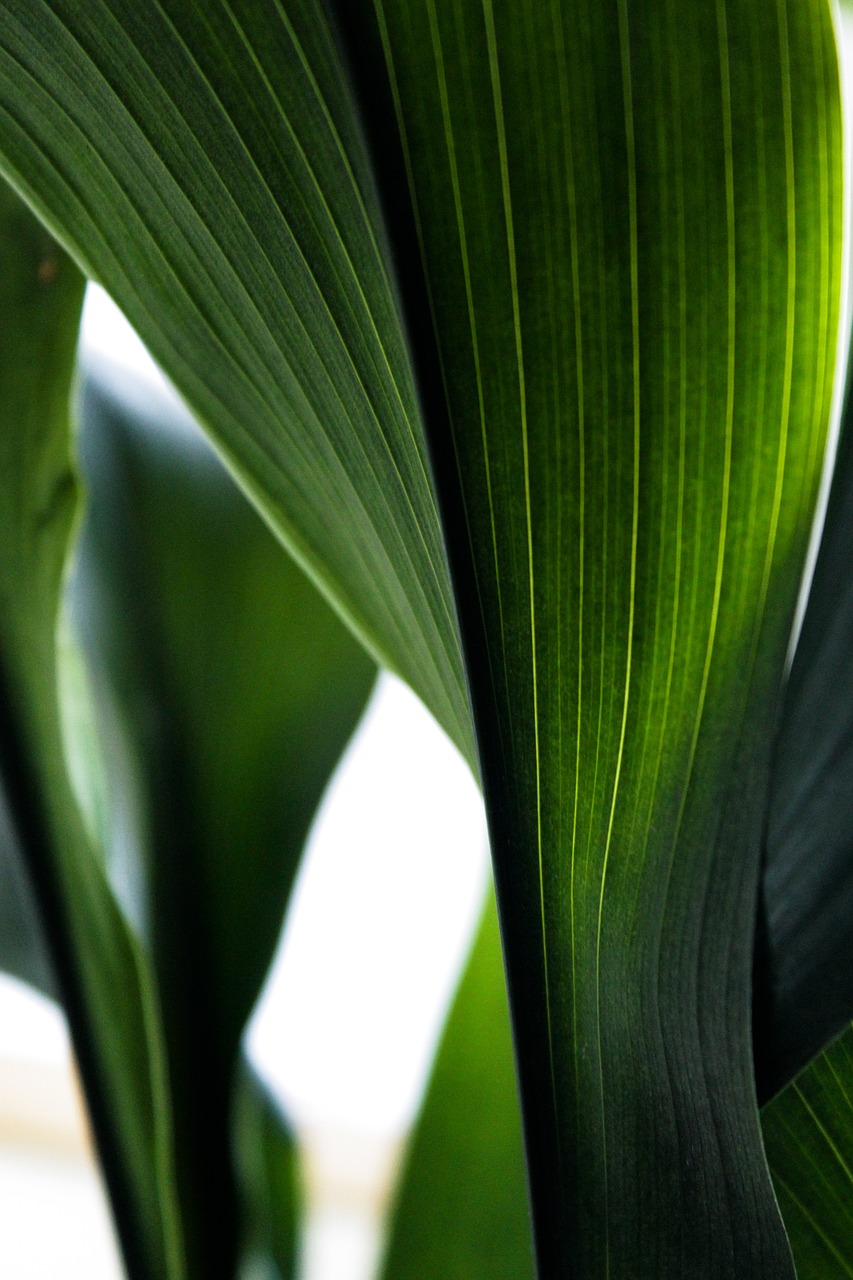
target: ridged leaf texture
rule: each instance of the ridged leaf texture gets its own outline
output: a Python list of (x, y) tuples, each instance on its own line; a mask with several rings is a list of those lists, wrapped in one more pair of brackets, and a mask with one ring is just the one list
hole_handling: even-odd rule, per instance
[(841, 120), (836, 52), (826, 0), (541, 2), (403, 0), (335, 6), (335, 28), (319, 4), (66, 4), (19, 0), (0, 9), (0, 163), (82, 265), (110, 288), (265, 511), (373, 649), (407, 677), (473, 761), (464, 682), (469, 686), (490, 822), (524, 1114), (540, 1276), (784, 1278), (792, 1266), (762, 1152), (752, 1072), (749, 1009), (753, 925), (770, 748), (788, 638), (820, 465), (834, 369), (840, 266)]

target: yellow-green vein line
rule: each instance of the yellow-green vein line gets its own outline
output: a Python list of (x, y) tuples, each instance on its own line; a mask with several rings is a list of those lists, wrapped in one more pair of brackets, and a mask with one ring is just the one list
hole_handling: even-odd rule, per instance
[(807, 1113), (829, 1148), (848, 1181), (853, 1185), (853, 1172), (836, 1143), (808, 1101), (800, 1085), (795, 1080), (791, 1086), (794, 1093)]
[(490, 525), (495, 584), (498, 605), (505, 690), (507, 706), (511, 705), (506, 658), (507, 652), (506, 633), (499, 562), (497, 531), (492, 484), (484, 390), (468, 244), (456, 151), (441, 37), (434, 0), (426, 0), (441, 108), (442, 119), (453, 193), (455, 214), (463, 272), (467, 310), (477, 391), (479, 420)]
[[(667, 0), (667, 62), (671, 76), (671, 112), (670, 119), (673, 135), (675, 177), (671, 184), (675, 194), (676, 245), (678, 270), (679, 378), (678, 411), (678, 459), (674, 551), (673, 598), (669, 648), (658, 751), (649, 810), (649, 825), (651, 820), (662, 760), (674, 675), (680, 613), (680, 598), (683, 567), (684, 514), (687, 420), (687, 299), (686, 276), (686, 227), (683, 166), (684, 162), (680, 112), (681, 87), (677, 29), (673, 0)], [(668, 175), (663, 175), (662, 195), (670, 186)]]
[(773, 1175), (774, 1179), (794, 1205), (800, 1212), (839, 1263), (847, 1275), (853, 1277), (853, 1270), (843, 1256), (825, 1233), (810, 1211), (803, 1204), (783, 1177), (774, 1170)]
[(824, 1055), (823, 1062), (828, 1069), (832, 1076), (835, 1084), (842, 1096), (849, 1109), (853, 1112), (853, 1104), (844, 1079), (836, 1070), (832, 1060), (832, 1048)]
[(769, 585), (780, 516), (787, 450), (793, 371), (797, 265), (796, 252), (796, 204), (790, 57), (786, 0), (778, 0), (779, 48), (781, 67), (784, 142), (785, 146), (787, 267), (786, 284), (786, 329), (782, 389), (780, 432), (767, 547), (760, 591), (759, 620), (764, 611)]
[(677, 843), (703, 717), (717, 628), (721, 596), (730, 495), (734, 412), (736, 296), (735, 221), (731, 98), (726, 5), (725, 0), (716, 0), (724, 151), (727, 236), (727, 343), (725, 433), (720, 516), (714, 586), (705, 655), (692, 736), (673, 845)]
[(601, 1036), (601, 946), (604, 900), (626, 737), (631, 685), (635, 613), (639, 511), (640, 397), (639, 257), (638, 240), (637, 179), (634, 129), (633, 94), (627, 0), (618, 0), (618, 17), (627, 171), (630, 250), (631, 318), (633, 362), (633, 482), (628, 625), (622, 713), (615, 771), (602, 866), (597, 918), (595, 967), (596, 985), (596, 1014), (603, 1156), (605, 1260), (606, 1276), (610, 1274), (609, 1207), (606, 1115)]
[[(283, 107), (257, 53), (228, 3), (224, 7), (271, 101), (275, 103), (306, 173), (321, 205), (331, 231), (345, 261), (379, 352), (399, 409), (402, 423), (411, 442), (417, 463), (417, 470), (426, 492), (434, 499), (432, 484), (428, 471), (422, 440), (413, 425), (411, 414), (417, 415), (416, 403), (407, 406), (371, 307), (364, 290), (364, 284), (338, 227), (322, 186), (292, 122)], [(380, 417), (372, 402), (373, 398), (351, 353), (336, 320), (324, 298), (324, 304), (332, 326), (337, 334), (366, 400), (370, 404), (378, 435), (385, 445), (385, 451), (398, 478), (401, 492), (408, 507), (435, 584), (440, 603), (439, 608), (452, 633), (456, 632), (456, 619), (448, 599), (440, 587), (443, 576), (436, 567), (434, 552), (441, 550), (431, 547), (397, 462), (388, 444)], [(342, 288), (347, 307), (357, 325), (358, 320), (343, 279), (329, 251), (334, 273)], [(273, 194), (247, 146), (243, 144), (245, 153), (255, 169), (259, 179), (274, 200)], [(353, 193), (367, 223), (367, 214), (360, 193), (347, 161)], [(274, 150), (283, 163), (284, 157), (271, 131), (267, 129), (267, 133)], [(325, 241), (321, 227), (315, 220), (313, 213), (309, 212), (309, 217), (320, 239)], [(373, 228), (368, 227), (369, 236), (378, 256), (379, 252)], [(326, 108), (325, 114), (328, 120), (332, 137), (339, 141)], [(313, 282), (314, 274), (303, 253), (303, 257)], [(319, 297), (323, 296), (319, 284), (315, 283)], [(232, 124), (235, 135), (239, 136), (236, 124)], [(381, 380), (381, 371), (374, 365)], [(318, 91), (316, 84), (312, 79), (312, 86)], [(410, 385), (409, 389), (414, 396), (414, 389)], [(406, 365), (406, 372), (411, 373), (410, 368)], [(296, 50), (301, 57), (301, 47)], [(220, 102), (223, 111), (225, 105)]]
[[(254, 297), (247, 289), (244, 282), (234, 270), (233, 265), (224, 252), (221, 246), (211, 237), (212, 242), (218, 251), (221, 261), (227, 269), (240, 294), (244, 297), (250, 309), (256, 314), (261, 325), (266, 329), (277, 358), (282, 359), (275, 336), (267, 320), (261, 312)], [(283, 516), (280, 509), (276, 507), (275, 522), (279, 527), (286, 527), (292, 530), (295, 541), (303, 547), (302, 564), (308, 568), (313, 580), (319, 583), (327, 580), (327, 575), (318, 572), (310, 549), (303, 538)], [(195, 303), (187, 292), (182, 280), (152, 235), (152, 241), (164, 263), (181, 291), (186, 294), (190, 305), (209, 331), (217, 345), (221, 345), (215, 332), (211, 327), (206, 317), (202, 317), (195, 307)], [(238, 330), (248, 336), (236, 313), (231, 310), (222, 293), (215, 277), (209, 270), (196, 251), (192, 250), (198, 265), (199, 272), (206, 275), (211, 287), (220, 295), (225, 310), (230, 313)], [(338, 458), (336, 443), (305, 397), (298, 380), (287, 365), (285, 365), (293, 378), (294, 389), (298, 392), (300, 399), (317, 424), (320, 434), (324, 435), (333, 451)], [(272, 401), (267, 399), (266, 395), (258, 390), (257, 376), (253, 377), (249, 369), (242, 367), (240, 360), (232, 352), (231, 359), (244, 376), (253, 393), (265, 403), (273, 416), (280, 420), (280, 410), (273, 410)], [(338, 592), (336, 598), (346, 611), (348, 617), (354, 624), (360, 635), (365, 636), (365, 628), (359, 623), (360, 613), (352, 606), (348, 608)], [(269, 377), (270, 384), (275, 385), (280, 396), (282, 392), (280, 375), (276, 375), (274, 368), (265, 358), (261, 358), (261, 368)], [(254, 451), (264, 451), (266, 457), (273, 458), (272, 450), (267, 446), (259, 446), (258, 442), (250, 435), (246, 435), (245, 427), (237, 423), (237, 428)], [(309, 332), (305, 327), (304, 320), (298, 313), (294, 312), (295, 317), (317, 355), (319, 365), (329, 377), (325, 364)], [(163, 163), (163, 169), (192, 209), (192, 204), (170, 170)], [(427, 648), (427, 658), (432, 670), (439, 674), (438, 684), (440, 689), (443, 681), (433, 653)], [(367, 511), (355, 490), (351, 490), (365, 516), (367, 521), (375, 526), (375, 519)], [(103, 165), (111, 180), (115, 183), (115, 177), (106, 160), (93, 148), (94, 153)], [(134, 212), (140, 219), (150, 235), (147, 223), (128, 195), (123, 193)], [(75, 41), (83, 56), (88, 56), (71, 29), (66, 25), (65, 29), (70, 39)], [(377, 654), (383, 649), (372, 636), (368, 636), (369, 646)], [(340, 392), (330, 377), (329, 384), (334, 395), (340, 402)], [(111, 87), (95, 62), (90, 63), (111, 90)], [(67, 115), (67, 111), (59, 100), (55, 100), (56, 109)], [(454, 713), (451, 718), (462, 728), (463, 724)], [(291, 436), (294, 445), (299, 446), (299, 436)], [(407, 598), (405, 604), (405, 611), (410, 613), (411, 607)], [(404, 628), (401, 638), (405, 641), (409, 628)], [(445, 647), (445, 656), (449, 659), (452, 670), (453, 662)], [(197, 382), (194, 371), (189, 369), (192, 379)], [(223, 187), (229, 199), (233, 201), (233, 196)], [(26, 75), (30, 75), (22, 65), (21, 70)], [(429, 687), (434, 687), (431, 680), (426, 682)], [(141, 304), (140, 310), (147, 311), (145, 305)], [(269, 510), (269, 503), (264, 503), (264, 509)], [(253, 493), (257, 493), (258, 489), (251, 485)], [(460, 687), (460, 696), (464, 701), (464, 694)], [(238, 210), (239, 217), (243, 218), (242, 213)], [(307, 462), (303, 451), (302, 458)], [(444, 692), (441, 688), (441, 695), (444, 697)], [(348, 416), (345, 410), (344, 417)], [(91, 145), (90, 140), (85, 140)]]
[[(654, 692), (658, 685), (664, 591), (664, 570), (669, 548), (667, 536), (670, 501), (670, 476), (669, 455), (672, 430), (672, 411), (670, 384), (672, 363), (671, 308), (672, 287), (669, 254), (671, 236), (668, 194), (675, 183), (670, 173), (667, 152), (667, 122), (663, 91), (655, 94), (655, 126), (658, 179), (658, 199), (661, 212), (661, 310), (664, 317), (661, 327), (663, 405), (660, 414), (662, 433), (661, 497), (652, 653), (652, 665), (648, 709), (644, 717), (643, 739), (638, 774), (642, 780), (646, 774), (646, 762), (652, 730), (655, 704)], [(670, 622), (666, 674), (657, 735), (657, 747), (648, 792), (642, 831), (643, 846), (640, 863), (645, 862), (653, 829), (654, 807), (666, 733), (678, 612), (676, 598)], [(659, 31), (654, 27), (650, 35), (650, 49), (656, 66), (667, 66), (673, 55), (671, 49), (664, 55)], [(637, 823), (639, 819), (643, 794), (641, 785), (638, 789), (628, 847), (633, 849)], [(634, 911), (639, 899), (640, 879), (638, 875), (634, 899)], [(672, 114), (677, 117), (677, 105)], [(678, 570), (675, 591), (677, 596)]]
[[(322, 289), (316, 279), (314, 270), (292, 229), (286, 223), (306, 271), (339, 342), (376, 427), (376, 438), (382, 442), (382, 450), (397, 478), (399, 490), (409, 510), (434, 582), (438, 588), (439, 609), (450, 627), (451, 633), (455, 633), (456, 623), (449, 600), (439, 586), (442, 576), (437, 570), (433, 555), (433, 549), (429, 546), (425, 531), (415, 510), (410, 493), (401, 473), (397, 460), (388, 445), (377, 409), (353, 354), (345, 340)], [(215, 88), (206, 77), (193, 52), (186, 44), (164, 11), (163, 17), (211, 94), (234, 133), (247, 160), (270, 199), (275, 204), (275, 198), (257, 162), (228, 113)], [(372, 324), (378, 347), (385, 353), (369, 307), (343, 241), (338, 232), (323, 193), (291, 122), (283, 111), (282, 117), (296, 149), (310, 177), (350, 268), (351, 276), (356, 281), (364, 308)], [(386, 368), (397, 395), (403, 422), (413, 443), (414, 450), (426, 491), (432, 495), (432, 488), (412, 425), (409, 420), (398, 388), (386, 356)], [(222, 185), (238, 216), (275, 277), (276, 269), (265, 247), (258, 239), (233, 194), (223, 181)], [(274, 92), (242, 29), (234, 18), (233, 23), (270, 95), (274, 100)], [(322, 367), (327, 374), (329, 385), (334, 388), (334, 379), (326, 370), (325, 360), (298, 312), (297, 318)], [(279, 346), (269, 322), (259, 307), (255, 305), (256, 314), (269, 333), (275, 347)], [(428, 610), (432, 613), (429, 593), (424, 590), (423, 594)], [(341, 404), (344, 418), (348, 416), (339, 392), (335, 389), (335, 393)], [(368, 453), (364, 450), (365, 459), (379, 479)], [(453, 670), (453, 658), (444, 645), (445, 653)], [(320, 236), (320, 228), (309, 213), (312, 222)], [(441, 636), (441, 629), (437, 624), (436, 629)], [(337, 269), (332, 267), (339, 279)], [(272, 140), (277, 151), (278, 145)], [(162, 9), (158, 0), (157, 7)]]
[(520, 420), (522, 439), (527, 542), (533, 702), (537, 821), (537, 849), (544, 976), (550, 1071), (555, 1122), (559, 1128), (557, 1104), (545, 907), (541, 799), (541, 778), (536, 643), (535, 593), (527, 413), (516, 255), (505, 123), (492, 0), (482, 0), (501, 173), (501, 184), (507, 243), (518, 381)]
[(820, 213), (820, 287), (818, 345), (818, 384), (823, 390), (823, 394), (815, 399), (815, 406), (808, 474), (810, 484), (809, 497), (813, 497), (815, 483), (819, 482), (820, 462), (818, 451), (824, 437), (833, 389), (829, 355), (829, 325), (831, 305), (830, 286), (830, 261), (829, 120), (826, 108), (827, 94), (826, 62), (824, 58), (826, 34), (826, 23), (812, 24), (815, 77), (820, 85), (816, 98), (820, 119), (818, 130), (819, 205)]
[(572, 131), (568, 94), (569, 78), (561, 7), (552, 3), (552, 22), (555, 38), (555, 54), (558, 68), (564, 159), (566, 170), (566, 193), (568, 201), (577, 391), (578, 473), (578, 552), (577, 665), (575, 771), (572, 822), (570, 876), (570, 917), (572, 964), (572, 984), (573, 1050), (576, 1086), (579, 1080), (577, 1018), (577, 1003), (575, 885), (577, 862), (577, 839), (580, 784), (583, 682), (584, 571), (585, 549), (585, 421), (583, 342), (582, 314), (580, 296), (578, 226)]

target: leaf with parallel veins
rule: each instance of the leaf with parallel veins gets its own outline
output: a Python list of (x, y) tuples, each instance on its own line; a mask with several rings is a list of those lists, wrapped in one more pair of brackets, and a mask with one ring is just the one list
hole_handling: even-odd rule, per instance
[[(363, 3), (343, 25), (356, 69), (371, 68), (382, 45), (391, 88), (368, 119), (383, 194), (409, 182), (415, 218), (394, 246), (420, 377), (448, 536), (488, 808), (522, 1093), (540, 1275), (778, 1277), (791, 1274), (790, 1256), (764, 1162), (752, 1077), (749, 1007), (753, 920), (770, 743), (820, 465), (832, 384), (839, 295), (841, 166), (838, 68), (828, 5), (804, 4), (483, 4)], [(393, 112), (404, 146), (394, 167)]]

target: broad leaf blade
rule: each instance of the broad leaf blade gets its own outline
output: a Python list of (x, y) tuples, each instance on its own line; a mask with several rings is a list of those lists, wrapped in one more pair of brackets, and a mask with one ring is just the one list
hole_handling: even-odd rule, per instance
[(534, 1272), (519, 1108), (495, 900), (491, 888), (481, 923), (441, 1040), (431, 1077), (405, 1159), (390, 1218), (388, 1242), (381, 1272), (385, 1280), (431, 1280), (439, 1276), (454, 1280), (532, 1280)]
[(322, 1), (136, 4), (130, 0), (4, 1), (0, 10), (0, 165), (90, 275), (106, 286), (221, 448), (268, 519), (378, 657), (410, 682), (471, 760), (473, 749), (452, 599), (415, 392), (370, 171), (347, 76)]
[[(841, 211), (841, 123), (837, 60), (826, 3), (455, 3), (366, 1), (340, 10), (364, 82), (372, 78), (376, 110), (370, 121), (383, 194), (410, 182), (417, 240), (402, 235), (396, 258), (418, 356), (457, 591), (490, 821), (522, 1092), (539, 1273), (543, 1276), (790, 1276), (790, 1256), (765, 1166), (755, 1101), (748, 1020), (752, 939), (769, 747), (820, 463), (831, 389), (838, 308)], [(421, 252), (438, 349), (431, 367), (417, 255)], [(383, 104), (374, 73), (376, 39), (384, 46), (392, 86)], [(393, 112), (397, 114), (407, 174), (394, 166)]]
[(68, 426), (68, 404), (83, 283), (75, 268), (10, 191), (0, 190), (0, 287), (5, 321), (0, 349), (0, 475), (0, 763), (12, 824), (33, 880), (57, 979), (69, 1019), (130, 1275), (136, 1280), (182, 1277), (180, 1245), (173, 1213), (169, 1129), (155, 1005), (145, 961), (111, 894), (102, 862), (86, 831), (70, 785), (65, 756), (58, 695), (57, 627), (66, 555), (77, 508), (77, 489)]
[(848, 1030), (761, 1112), (767, 1155), (794, 1254), (799, 1280), (838, 1280), (853, 1275), (853, 1065), (853, 1030)]
[(762, 930), (756, 970), (755, 1051), (759, 1099), (767, 1099), (785, 1085), (853, 1019), (853, 796), (853, 638), (853, 576), (850, 572), (850, 540), (853, 529), (853, 403), (848, 396), (823, 534), (802, 627), (786, 689), (769, 802), (765, 864), (762, 885)]
[(90, 482), (90, 503), (78, 561), (79, 618), (92, 668), (111, 688), (133, 748), (142, 782), (143, 862), (133, 877), (144, 900), (137, 905), (155, 971), (166, 1036), (180, 1200), (189, 1276), (232, 1278), (236, 1268), (240, 1234), (240, 1208), (231, 1150), (232, 1104), (241, 1035), (272, 958), (307, 832), (325, 786), (366, 702), (375, 672), (373, 664), (246, 502), (189, 419), (140, 390), (136, 406), (89, 380), (83, 398), (83, 457)]

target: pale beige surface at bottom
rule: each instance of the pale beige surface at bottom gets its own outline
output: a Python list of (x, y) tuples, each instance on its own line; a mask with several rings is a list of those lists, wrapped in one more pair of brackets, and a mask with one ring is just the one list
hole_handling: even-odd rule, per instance
[[(42, 1061), (0, 1054), (0, 1280), (123, 1280), (124, 1274), (116, 1246), (112, 1220), (93, 1155), (79, 1088), (68, 1047), (53, 1027), (54, 1035), (42, 1038)], [(11, 1021), (16, 1009), (8, 1001), (3, 1010)], [(35, 1011), (46, 1017), (42, 1002), (35, 1002)]]
[(343, 1131), (335, 1128), (311, 1127), (302, 1132), (308, 1202), (302, 1240), (300, 1280), (374, 1280), (382, 1254), (383, 1244), (382, 1220), (402, 1154), (403, 1144), (399, 1138)]
[(5, 1145), (0, 1148), (0, 1275), (5, 1280), (121, 1280), (123, 1273), (114, 1242), (112, 1225), (97, 1173), (87, 1156), (52, 1152), (45, 1148)]
[[(0, 1055), (0, 1280), (124, 1280), (101, 1177), (93, 1160), (84, 1112), (70, 1058), (51, 1064), (4, 1060)], [(373, 1280), (382, 1249), (381, 1219), (403, 1148), (400, 1139), (314, 1127), (303, 1132), (308, 1203), (302, 1238), (300, 1280)]]

